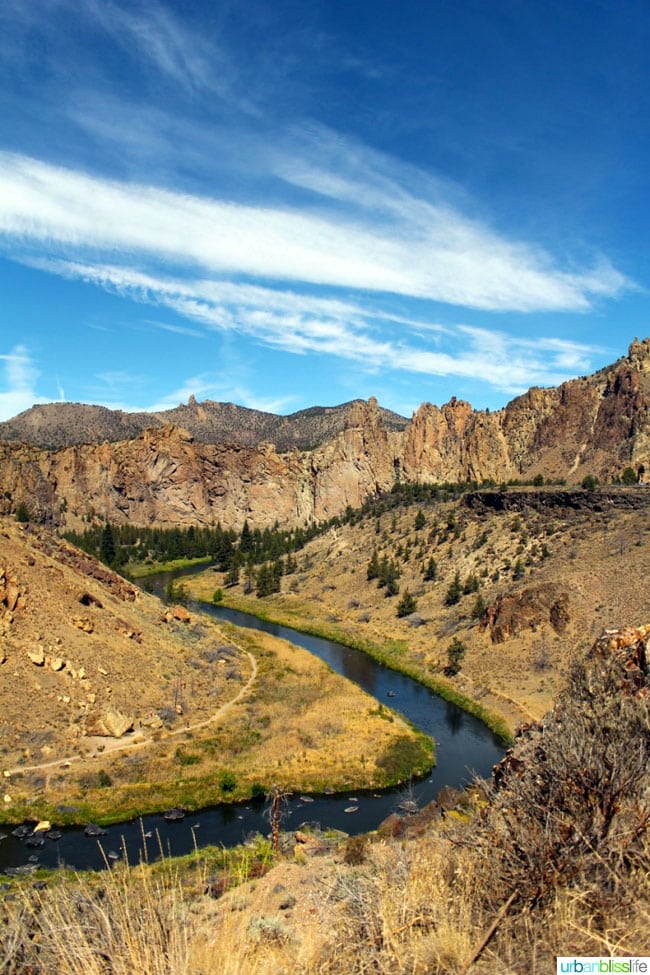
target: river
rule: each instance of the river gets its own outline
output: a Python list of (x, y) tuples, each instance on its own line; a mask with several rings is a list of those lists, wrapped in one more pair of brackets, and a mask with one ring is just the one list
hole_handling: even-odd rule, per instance
[[(485, 777), (503, 755), (504, 745), (480, 720), (439, 697), (412, 679), (384, 666), (362, 652), (325, 639), (309, 635), (228, 608), (203, 604), (202, 611), (237, 625), (262, 630), (301, 646), (327, 663), (336, 672), (353, 681), (383, 704), (401, 713), (435, 741), (437, 765), (429, 776), (408, 788), (408, 797), (422, 806), (434, 799), (443, 786), (459, 787), (468, 783), (474, 774)], [(181, 855), (203, 845), (234, 846), (254, 832), (269, 832), (263, 802), (249, 802), (205, 809), (188, 815), (181, 822), (167, 823), (161, 814), (146, 816), (140, 820), (110, 826), (103, 837), (86, 837), (82, 828), (66, 828), (58, 841), (46, 839), (40, 848), (29, 848), (11, 833), (12, 827), (0, 827), (0, 871), (64, 864), (77, 869), (101, 869), (108, 862), (126, 857), (130, 863), (138, 863), (144, 851), (151, 860), (162, 854)], [(295, 829), (304, 822), (318, 822), (323, 828), (334, 827), (351, 834), (372, 830), (405, 799), (405, 789), (392, 789), (379, 792), (358, 791), (344, 796), (293, 796), (287, 801), (282, 829)], [(344, 811), (351, 806), (358, 806), (358, 811), (351, 814)]]

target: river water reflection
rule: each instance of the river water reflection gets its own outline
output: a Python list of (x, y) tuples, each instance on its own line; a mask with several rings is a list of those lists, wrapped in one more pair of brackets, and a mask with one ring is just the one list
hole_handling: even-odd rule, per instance
[[(400, 712), (417, 727), (435, 740), (437, 764), (429, 777), (413, 784), (408, 796), (421, 806), (433, 800), (444, 785), (458, 787), (468, 783), (474, 774), (488, 777), (492, 767), (503, 755), (504, 745), (480, 720), (437, 696), (417, 682), (378, 663), (362, 652), (322, 638), (300, 633), (280, 624), (270, 623), (225, 607), (204, 604), (201, 609), (211, 615), (238, 625), (265, 631), (304, 648), (326, 662), (336, 672), (353, 681), (383, 704)], [(41, 848), (29, 849), (10, 832), (11, 827), (0, 827), (0, 832), (7, 835), (0, 842), (0, 871), (28, 866), (29, 855), (40, 865), (53, 866), (60, 862), (78, 869), (101, 868), (116, 858), (127, 856), (130, 863), (137, 863), (145, 851), (150, 859), (165, 854), (180, 855), (206, 844), (230, 846), (240, 843), (252, 832), (269, 832), (262, 803), (247, 803), (206, 809), (188, 816), (180, 822), (168, 824), (161, 815), (146, 816), (140, 820), (109, 827), (104, 837), (86, 837), (82, 829), (66, 829), (58, 841), (46, 840)], [(351, 814), (344, 812), (351, 804), (351, 796), (295, 796), (289, 800), (282, 828), (294, 829), (304, 822), (318, 822), (324, 827), (335, 827), (351, 834), (372, 830), (393, 811), (404, 797), (404, 789), (393, 789), (378, 793), (354, 792), (358, 812)]]

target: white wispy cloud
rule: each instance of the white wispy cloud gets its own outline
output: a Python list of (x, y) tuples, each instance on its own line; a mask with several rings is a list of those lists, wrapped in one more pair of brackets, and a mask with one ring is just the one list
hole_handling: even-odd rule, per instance
[(27, 348), (21, 345), (17, 345), (8, 353), (0, 354), (0, 361), (4, 366), (4, 389), (0, 391), (0, 421), (6, 420), (29, 408), (36, 403), (48, 402), (45, 398), (38, 396), (36, 390), (40, 372), (36, 366)]
[[(605, 261), (587, 271), (571, 272), (555, 269), (551, 257), (525, 245), (505, 239), (450, 208), (439, 207), (411, 197), (406, 190), (393, 184), (376, 186), (368, 179), (362, 188), (334, 176), (327, 186), (319, 180), (320, 196), (326, 193), (347, 207), (327, 210), (244, 204), (171, 192), (152, 187), (108, 180), (4, 152), (0, 156), (0, 231), (8, 245), (55, 248), (65, 253), (99, 252), (200, 268), (214, 276), (235, 275), (320, 286), (400, 294), (479, 309), (496, 310), (587, 310), (594, 295), (616, 295), (630, 283)], [(356, 192), (357, 207), (350, 201)]]
[[(96, 266), (61, 262), (50, 264), (41, 262), (40, 267), (96, 284), (142, 303), (165, 307), (212, 330), (248, 335), (264, 345), (296, 354), (327, 354), (353, 363), (368, 373), (391, 370), (434, 377), (453, 376), (482, 382), (510, 395), (516, 395), (533, 385), (555, 385), (580, 372), (589, 371), (592, 358), (601, 348), (553, 338), (528, 339), (509, 336), (503, 332), (459, 324), (454, 327), (415, 321), (349, 301), (324, 298), (256, 286), (206, 280), (170, 279), (109, 265)], [(429, 332), (434, 331), (437, 342), (454, 351), (432, 351)]]

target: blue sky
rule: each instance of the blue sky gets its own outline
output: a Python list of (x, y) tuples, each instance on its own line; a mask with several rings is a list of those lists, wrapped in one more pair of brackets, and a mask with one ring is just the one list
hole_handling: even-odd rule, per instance
[(613, 361), (647, 332), (650, 237), (650, 6), (646, 0), (362, 0), (168, 0), (1, 0), (0, 22), (0, 420), (47, 401), (93, 402), (124, 409), (164, 409), (194, 396), (283, 413), (375, 395), (382, 405), (408, 416), (423, 400), (441, 404), (454, 395), (480, 408), (497, 408), (532, 385), (553, 385)]

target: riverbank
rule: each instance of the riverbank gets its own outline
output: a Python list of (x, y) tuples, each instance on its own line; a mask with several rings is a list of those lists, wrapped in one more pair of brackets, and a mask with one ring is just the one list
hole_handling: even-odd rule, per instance
[[(506, 744), (512, 742), (514, 729), (511, 723), (494, 709), (487, 708), (474, 698), (464, 693), (442, 675), (433, 673), (409, 651), (407, 641), (391, 639), (381, 643), (367, 638), (350, 622), (326, 620), (316, 616), (313, 604), (306, 604), (294, 597), (272, 596), (262, 599), (237, 595), (225, 589), (219, 604), (266, 621), (290, 627), (297, 631), (337, 642), (363, 652), (382, 665), (410, 677), (443, 699), (452, 703), (480, 720)], [(207, 605), (211, 605), (209, 597), (215, 582), (205, 573), (193, 577), (187, 587), (194, 598)]]
[[(192, 811), (225, 803), (231, 804), (265, 794), (275, 783), (285, 791), (308, 793), (337, 792), (391, 787), (425, 774), (435, 764), (433, 742), (399, 716), (332, 671), (306, 651), (266, 634), (255, 633), (221, 624), (219, 630), (240, 653), (253, 655), (258, 668), (254, 683), (229, 712), (213, 722), (208, 717), (198, 724), (190, 708), (178, 721), (179, 728), (163, 730), (147, 740), (120, 741), (119, 752), (95, 741), (88, 741), (88, 754), (64, 767), (15, 770), (6, 784), (12, 795), (3, 812), (8, 822), (40, 817), (61, 824), (96, 822), (105, 825), (129, 820), (176, 806)], [(187, 672), (183, 682), (189, 685), (193, 677)], [(221, 670), (231, 666), (224, 658)]]
[(172, 572), (178, 572), (203, 565), (208, 565), (212, 562), (209, 556), (194, 559), (182, 558), (163, 563), (151, 562), (129, 563), (125, 568), (128, 577), (134, 580), (141, 580), (164, 573)]

